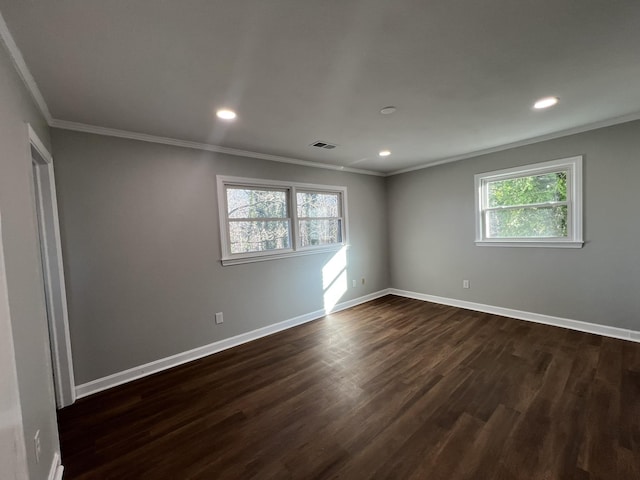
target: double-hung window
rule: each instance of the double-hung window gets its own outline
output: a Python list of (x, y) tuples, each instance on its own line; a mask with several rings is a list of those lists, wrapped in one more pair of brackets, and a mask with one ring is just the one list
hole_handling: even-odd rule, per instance
[(336, 250), (346, 245), (346, 187), (340, 187), (217, 176), (222, 256), (222, 264), (227, 265)]
[(582, 156), (575, 157), (475, 175), (476, 201), (476, 244), (484, 246), (521, 246), (580, 248), (583, 244), (582, 231)]
[(265, 188), (253, 186), (230, 185), (226, 186), (226, 198), (229, 244), (229, 254), (239, 254), (267, 252), (290, 249), (291, 244), (291, 220), (289, 212), (288, 190), (283, 188)]
[(297, 190), (296, 195), (298, 230), (299, 247), (303, 248), (317, 246), (342, 244), (343, 226), (341, 192), (328, 192), (308, 190)]

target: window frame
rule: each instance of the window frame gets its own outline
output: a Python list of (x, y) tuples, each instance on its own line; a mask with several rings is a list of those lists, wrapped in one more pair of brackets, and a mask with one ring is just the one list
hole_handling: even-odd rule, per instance
[[(344, 238), (345, 232), (344, 224), (345, 220), (344, 209), (344, 196), (341, 192), (324, 189), (320, 190), (316, 188), (310, 189), (297, 185), (292, 194), (295, 198), (295, 212), (296, 232), (295, 230), (298, 251), (310, 249), (316, 249), (325, 247), (344, 246), (345, 242)], [(299, 229), (300, 220), (331, 220), (336, 219), (340, 221), (340, 236), (342, 240), (340, 243), (325, 245), (311, 245), (301, 246), (300, 227)], [(340, 214), (336, 217), (302, 217), (298, 215), (297, 208), (297, 193), (320, 193), (337, 194), (339, 199), (338, 206), (338, 212)]]
[[(233, 265), (320, 253), (337, 251), (348, 245), (347, 187), (343, 186), (336, 186), (280, 181), (230, 176), (216, 175), (221, 248), (221, 265)], [(290, 242), (290, 248), (267, 251), (241, 253), (231, 254), (230, 235), (227, 199), (226, 191), (228, 186), (282, 191), (286, 192)], [(301, 246), (300, 242), (297, 209), (297, 191), (308, 193), (328, 193), (339, 194), (339, 217), (331, 217), (340, 219), (342, 242), (333, 244)]]
[[(477, 174), (474, 176), (475, 190), (475, 245), (482, 246), (531, 247), (578, 248), (583, 247), (583, 213), (582, 172), (583, 156), (574, 156), (566, 158)], [(506, 238), (490, 238), (486, 236), (487, 226), (486, 218), (488, 211), (497, 210), (488, 206), (488, 184), (497, 181), (560, 172), (567, 172), (567, 200), (560, 202), (547, 202), (539, 204), (528, 204), (523, 207), (567, 205), (567, 237), (528, 237)]]
[[(256, 256), (268, 254), (274, 254), (274, 252), (285, 253), (292, 251), (292, 225), (291, 206), (289, 200), (290, 192), (288, 188), (284, 187), (269, 186), (243, 185), (227, 184), (231, 187), (237, 187), (262, 191), (281, 192), (285, 193), (286, 207), (286, 216), (282, 217), (267, 217), (245, 218), (234, 218), (226, 216), (227, 227), (226, 230), (226, 238), (229, 249), (228, 253), (235, 257), (239, 255), (246, 255), (246, 253), (240, 254), (235, 254), (231, 253), (231, 233), (230, 224), (236, 222), (276, 222), (280, 221), (285, 222), (288, 226), (288, 241), (289, 247), (274, 249), (266, 251), (249, 252)], [(228, 213), (227, 195), (224, 196), (225, 208), (225, 213)], [(225, 194), (227, 190), (225, 184)]]

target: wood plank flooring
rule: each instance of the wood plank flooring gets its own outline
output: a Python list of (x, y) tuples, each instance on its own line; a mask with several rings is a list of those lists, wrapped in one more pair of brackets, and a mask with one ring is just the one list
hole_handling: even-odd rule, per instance
[(571, 480), (640, 479), (640, 344), (392, 296), (386, 297), (81, 400), (58, 413), (65, 479), (369, 479), (546, 479)]

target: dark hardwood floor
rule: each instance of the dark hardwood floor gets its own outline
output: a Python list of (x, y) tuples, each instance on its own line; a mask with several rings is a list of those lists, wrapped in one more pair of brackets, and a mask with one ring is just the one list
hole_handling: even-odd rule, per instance
[(58, 412), (65, 479), (369, 479), (595, 479), (640, 479), (640, 344), (392, 296), (386, 297), (87, 398)]

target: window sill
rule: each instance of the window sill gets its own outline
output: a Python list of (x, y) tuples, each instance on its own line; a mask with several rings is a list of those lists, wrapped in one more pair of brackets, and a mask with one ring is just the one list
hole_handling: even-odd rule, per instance
[(291, 251), (275, 254), (260, 255), (240, 257), (224, 258), (221, 261), (222, 265), (226, 266), (251, 263), (274, 260), (283, 258), (287, 258), (310, 255), (316, 254), (336, 252), (344, 248), (349, 248), (349, 246), (344, 244), (336, 245), (318, 247), (310, 247), (295, 251)]
[(530, 241), (526, 240), (520, 241), (504, 241), (500, 240), (496, 241), (484, 240), (484, 241), (475, 241), (476, 246), (505, 247), (523, 247), (546, 248), (582, 248), (584, 243), (583, 241)]

